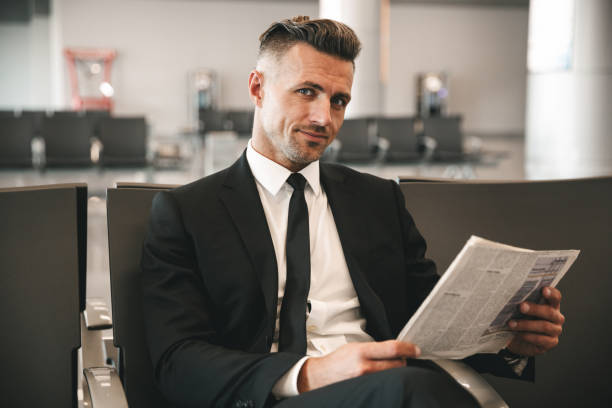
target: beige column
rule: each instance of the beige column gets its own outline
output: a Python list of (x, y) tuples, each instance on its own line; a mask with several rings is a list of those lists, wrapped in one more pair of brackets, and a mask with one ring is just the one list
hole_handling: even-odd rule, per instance
[(321, 18), (328, 18), (343, 22), (352, 28), (361, 40), (362, 50), (356, 61), (356, 68), (352, 91), (352, 100), (346, 112), (346, 117), (360, 117), (378, 115), (382, 113), (382, 108), (387, 55), (385, 51), (388, 44), (388, 0), (319, 0), (319, 13)]
[(530, 9), (528, 57), (528, 79), (526, 125), (526, 174), (532, 179), (581, 177), (612, 174), (612, 0), (531, 0)]

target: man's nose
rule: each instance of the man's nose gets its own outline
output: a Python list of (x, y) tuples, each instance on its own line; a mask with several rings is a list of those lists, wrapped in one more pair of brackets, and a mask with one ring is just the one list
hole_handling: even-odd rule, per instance
[(331, 123), (331, 106), (330, 102), (327, 98), (319, 97), (314, 100), (310, 107), (310, 122), (319, 126), (323, 126), (328, 127)]

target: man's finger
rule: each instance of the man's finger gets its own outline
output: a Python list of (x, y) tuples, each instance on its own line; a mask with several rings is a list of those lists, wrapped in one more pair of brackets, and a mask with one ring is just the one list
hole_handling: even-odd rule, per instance
[(542, 294), (548, 304), (554, 308), (559, 309), (562, 297), (562, 296), (561, 292), (557, 289), (552, 287), (544, 287), (542, 290)]
[(553, 323), (549, 321), (543, 320), (512, 320), (507, 323), (511, 330), (515, 331), (526, 332), (539, 333), (551, 336), (557, 337), (561, 334), (562, 330), (562, 325)]
[(543, 353), (557, 346), (559, 341), (557, 337), (553, 337), (540, 334), (531, 333), (527, 332), (520, 332), (522, 333), (517, 333), (517, 337), (519, 337), (524, 341), (530, 343), (535, 346)]
[(365, 344), (362, 350), (362, 356), (367, 359), (375, 360), (388, 359), (415, 358), (420, 355), (420, 349), (413, 343), (392, 340), (381, 342), (373, 342)]
[(564, 324), (565, 318), (558, 309), (548, 304), (537, 304), (529, 302), (523, 302), (520, 306), (520, 311), (524, 314), (530, 316), (536, 317), (542, 319), (558, 324)]
[(365, 374), (372, 373), (389, 369), (393, 368), (402, 367), (406, 365), (406, 361), (402, 359), (393, 359), (391, 360), (370, 360), (364, 363), (363, 370), (361, 374)]

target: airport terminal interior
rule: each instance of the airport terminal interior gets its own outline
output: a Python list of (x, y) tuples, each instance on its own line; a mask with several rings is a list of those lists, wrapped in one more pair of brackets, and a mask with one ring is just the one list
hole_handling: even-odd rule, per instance
[[(342, 128), (321, 159), (392, 180), (432, 179), (459, 182), (503, 183), (605, 178), (612, 176), (612, 0), (189, 0), (13, 0), (0, 4), (0, 195), (24, 187), (71, 183), (87, 184), (86, 296), (112, 305), (107, 212), (107, 190), (121, 183), (175, 186), (189, 183), (231, 165), (245, 150), (252, 131), (254, 109), (247, 92), (248, 77), (257, 59), (258, 37), (272, 22), (299, 15), (333, 18), (353, 26), (364, 47), (357, 60), (351, 100)], [(106, 339), (105, 364), (119, 366), (117, 350), (112, 347), (113, 330), (106, 327), (101, 336)], [(79, 390), (78, 406), (89, 405)], [(0, 230), (2, 246), (10, 239)]]

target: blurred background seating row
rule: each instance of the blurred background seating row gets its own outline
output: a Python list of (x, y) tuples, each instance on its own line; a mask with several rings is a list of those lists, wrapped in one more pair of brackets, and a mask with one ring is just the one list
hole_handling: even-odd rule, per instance
[(147, 124), (144, 117), (113, 117), (106, 111), (61, 111), (50, 113), (43, 111), (1, 111), (0, 116), (0, 167), (85, 167), (97, 164), (105, 167), (120, 166), (143, 166), (147, 164), (147, 139), (148, 135)]
[(246, 136), (250, 137), (252, 130), (254, 111), (250, 110), (224, 110), (200, 109), (199, 114), (199, 133), (203, 134), (216, 131), (234, 131), (240, 136)]
[[(181, 153), (173, 151), (169, 156), (164, 149), (169, 146), (160, 146), (154, 154), (149, 146), (148, 126), (144, 117), (113, 117), (106, 111), (0, 111), (0, 167), (83, 167), (96, 165), (104, 167), (141, 167), (163, 161), (168, 157), (176, 159)], [(348, 163), (474, 163), (497, 158), (493, 152), (485, 152), (480, 149), (479, 139), (475, 137), (465, 137), (461, 128), (462, 116), (438, 116), (434, 117), (375, 117), (346, 119), (335, 140), (325, 153), (324, 160)], [(253, 111), (236, 111), (202, 110), (200, 114), (200, 134), (203, 138), (220, 133), (231, 133), (239, 137), (250, 137), (252, 131)]]
[(346, 119), (337, 135), (336, 139), (326, 153), (327, 160), (351, 163), (379, 161), (393, 163), (410, 163), (430, 161), (435, 162), (475, 162), (480, 160), (483, 154), (478, 147), (480, 143), (476, 137), (465, 138), (461, 128), (462, 116), (433, 116), (424, 118), (416, 117), (379, 117)]

